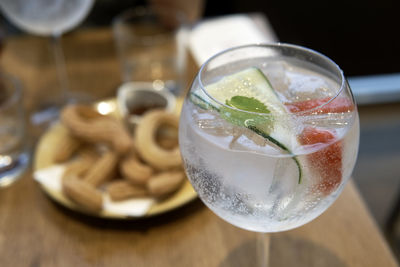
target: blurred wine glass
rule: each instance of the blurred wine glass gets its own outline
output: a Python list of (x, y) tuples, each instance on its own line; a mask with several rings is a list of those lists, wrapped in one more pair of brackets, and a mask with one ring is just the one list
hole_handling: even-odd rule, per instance
[(2, 12), (11, 22), (21, 29), (35, 35), (46, 36), (50, 36), (56, 67), (59, 84), (59, 88), (53, 88), (51, 92), (46, 93), (47, 97), (41, 97), (40, 102), (31, 119), (32, 123), (36, 125), (44, 125), (46, 126), (56, 118), (57, 118), (60, 107), (68, 101), (77, 101), (69, 93), (69, 88), (65, 62), (63, 53), (60, 41), (62, 34), (72, 29), (82, 22), (89, 12), (95, 0), (1, 0), (0, 5)]

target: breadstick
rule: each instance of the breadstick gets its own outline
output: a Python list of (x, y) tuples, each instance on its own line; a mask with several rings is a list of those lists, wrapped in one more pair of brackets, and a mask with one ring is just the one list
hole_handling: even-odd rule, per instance
[(62, 179), (64, 179), (70, 176), (75, 176), (79, 178), (83, 178), (84, 176), (94, 163), (99, 157), (99, 155), (93, 155), (95, 154), (91, 155), (81, 155), (76, 159), (68, 164), (65, 169), (63, 175)]
[(131, 184), (131, 183), (125, 180), (119, 180), (112, 182), (108, 185), (106, 190), (109, 194), (111, 199), (114, 201), (119, 201), (135, 197), (143, 197), (149, 194), (148, 193), (146, 189), (146, 188)]
[(184, 180), (185, 174), (181, 171), (166, 171), (168, 172), (163, 172), (152, 177), (150, 179), (147, 184), (147, 188), (149, 191), (150, 195), (157, 197), (161, 197), (171, 193), (177, 190), (180, 186)]
[(106, 181), (111, 179), (112, 177), (113, 179), (112, 174), (115, 170), (117, 165), (118, 155), (113, 151), (109, 151), (105, 153), (91, 166), (91, 167), (86, 174), (83, 179), (86, 182), (96, 187), (100, 185)]
[(58, 142), (57, 146), (57, 150), (55, 151), (54, 158), (55, 162), (60, 163), (60, 162), (64, 162), (70, 159), (75, 152), (77, 151), (81, 144), (81, 142), (70, 134), (68, 129), (64, 127), (61, 127), (59, 133), (59, 138), (60, 142)]
[(97, 160), (100, 156), (100, 154), (96, 147), (93, 145), (87, 145), (82, 147), (77, 151), (77, 155), (83, 160), (93, 161)]
[(87, 161), (80, 160), (76, 160), (68, 164), (63, 173), (62, 179), (65, 179), (69, 177), (74, 176), (72, 177), (82, 178), (85, 173), (87, 172), (91, 165), (86, 162)]
[(150, 178), (153, 173), (153, 169), (147, 165), (143, 163), (140, 162), (140, 161), (134, 153), (132, 153), (125, 157), (120, 164), (120, 172), (124, 178), (135, 184), (139, 185), (143, 185), (147, 183), (148, 179)]
[(68, 198), (76, 203), (82, 207), (91, 211), (97, 212), (102, 210), (103, 204), (102, 193), (94, 188), (93, 186), (84, 181), (83, 181), (76, 177), (71, 176), (67, 179), (64, 179), (62, 183), (64, 193)]

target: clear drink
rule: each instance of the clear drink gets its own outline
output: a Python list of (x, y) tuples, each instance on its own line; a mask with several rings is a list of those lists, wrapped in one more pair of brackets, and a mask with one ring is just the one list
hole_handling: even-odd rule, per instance
[[(353, 98), (340, 70), (333, 62), (321, 55), (303, 48), (281, 45), (250, 46), (233, 49), (212, 58), (204, 65), (195, 80), (183, 106), (179, 133), (181, 152), (188, 177), (204, 203), (219, 216), (232, 224), (245, 229), (260, 232), (276, 232), (298, 227), (314, 219), (328, 208), (338, 196), (349, 178), (356, 160), (359, 140), (359, 121)], [(269, 113), (254, 112), (252, 108), (261, 102), (261, 109), (267, 108)], [(233, 105), (236, 96), (238, 100), (248, 101)], [(273, 94), (263, 89), (271, 86)], [(254, 105), (248, 110), (249, 103)]]

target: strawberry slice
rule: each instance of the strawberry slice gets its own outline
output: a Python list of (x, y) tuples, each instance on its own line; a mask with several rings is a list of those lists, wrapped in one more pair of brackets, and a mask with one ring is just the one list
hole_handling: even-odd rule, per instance
[(316, 186), (316, 189), (326, 195), (328, 195), (338, 187), (342, 179), (342, 141), (335, 141), (336, 138), (332, 132), (327, 130), (323, 130), (311, 127), (306, 127), (299, 137), (299, 141), (302, 145), (329, 144), (329, 145), (318, 151), (308, 155), (308, 159), (309, 163), (315, 172), (317, 172), (321, 179)]
[[(352, 102), (348, 99), (343, 97), (337, 97), (317, 110), (322, 113), (332, 113), (349, 112), (354, 110), (354, 106)], [(305, 111), (310, 110), (322, 105), (331, 99), (327, 96), (326, 98), (306, 100), (307, 101), (302, 101), (289, 103), (285, 103), (285, 105), (292, 113)]]
[[(316, 186), (316, 190), (326, 195), (327, 195), (334, 191), (339, 185), (342, 179), (342, 141), (335, 141), (336, 138), (333, 132), (327, 130), (323, 130), (311, 127), (306, 127), (298, 138), (301, 145), (329, 144), (329, 145), (318, 151), (308, 155), (308, 160), (311, 167), (319, 176), (320, 180)], [(316, 110), (320, 113), (341, 113), (354, 111), (355, 107), (351, 100), (343, 97), (336, 97), (331, 102), (327, 103), (330, 99), (328, 96), (327, 98), (315, 99), (290, 103), (284, 103), (290, 112), (294, 113), (307, 111), (322, 106)]]

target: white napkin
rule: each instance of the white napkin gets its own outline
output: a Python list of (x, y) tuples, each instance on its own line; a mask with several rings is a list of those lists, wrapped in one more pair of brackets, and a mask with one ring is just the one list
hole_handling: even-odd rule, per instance
[[(134, 216), (136, 217), (145, 215), (155, 201), (151, 198), (137, 198), (123, 201), (113, 202), (110, 198), (107, 193), (103, 193), (103, 210), (116, 215), (129, 216)], [(34, 179), (49, 190), (55, 191), (61, 193), (62, 193), (61, 180), (65, 167), (64, 165), (54, 165), (47, 168), (41, 169), (34, 172)]]
[(262, 31), (255, 22), (249, 16), (237, 14), (210, 19), (202, 21), (195, 26), (191, 31), (189, 39), (189, 47), (199, 67), (209, 58), (219, 52), (228, 48), (241, 45), (257, 43), (264, 43), (277, 41), (268, 24), (263, 25), (266, 30)]

